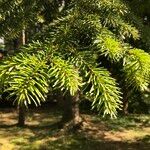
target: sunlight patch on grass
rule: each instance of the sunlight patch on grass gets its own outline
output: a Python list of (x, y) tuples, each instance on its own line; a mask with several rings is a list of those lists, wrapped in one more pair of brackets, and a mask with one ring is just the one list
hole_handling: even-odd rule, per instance
[[(98, 116), (90, 115), (83, 115), (86, 121), (82, 129), (78, 132), (74, 134), (58, 134), (59, 130), (56, 123), (60, 120), (61, 115), (57, 113), (47, 111), (41, 112), (39, 111), (35, 113), (28, 113), (30, 114), (27, 119), (27, 124), (24, 128), (20, 128), (16, 126), (12, 125), (12, 127), (9, 123), (9, 119), (13, 118), (16, 114), (10, 113), (4, 114), (0, 119), (0, 123), (4, 118), (4, 116), (7, 117), (7, 121), (5, 123), (9, 124), (5, 124), (0, 125), (0, 150), (106, 150), (110, 149), (114, 150), (121, 149), (119, 150), (134, 149), (146, 150), (149, 146), (150, 137), (148, 134), (150, 133), (149, 120), (150, 119), (149, 115), (133, 115), (125, 117), (118, 117), (118, 119), (114, 119), (102, 118)], [(16, 120), (13, 119), (15, 124)]]

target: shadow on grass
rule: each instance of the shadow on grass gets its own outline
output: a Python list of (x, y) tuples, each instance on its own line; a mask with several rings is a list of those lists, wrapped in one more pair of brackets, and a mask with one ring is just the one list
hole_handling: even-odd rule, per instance
[[(59, 125), (58, 123), (60, 119), (60, 113), (48, 111), (40, 111), (31, 111), (29, 112), (27, 125), (22, 128), (16, 126), (15, 122), (11, 125), (7, 125), (5, 120), (0, 122), (0, 134), (1, 138), (9, 138), (9, 142), (15, 146), (15, 150), (150, 150), (150, 136), (148, 135), (143, 137), (135, 140), (135, 142), (127, 141), (129, 142), (121, 141), (112, 141), (105, 138), (105, 131), (109, 130), (113, 130), (117, 131), (122, 129), (139, 128), (142, 126), (149, 126), (149, 116), (145, 116), (141, 117), (137, 116), (120, 117), (116, 120), (107, 119), (103, 119), (98, 117), (89, 116), (89, 118), (92, 118), (90, 124), (89, 122), (90, 127), (89, 127), (83, 131), (78, 132), (73, 134), (59, 134)], [(98, 134), (99, 131), (99, 135), (97, 138), (93, 138), (94, 134)], [(3, 143), (0, 143), (0, 147), (1, 147)], [(105, 125), (108, 127), (105, 130)], [(88, 134), (93, 135), (93, 136), (89, 136)], [(101, 124), (104, 123), (104, 127), (103, 124)]]
[(134, 129), (132, 130), (145, 127), (150, 127), (150, 115), (130, 115), (128, 116), (120, 116), (116, 119), (105, 118), (97, 117), (93, 117), (92, 121), (93, 123), (97, 123), (101, 122), (105, 123), (109, 130), (120, 131), (128, 129)]
[(85, 132), (79, 132), (72, 134), (62, 134), (60, 135), (56, 133), (59, 133), (58, 125), (59, 124), (56, 123), (45, 126), (33, 125), (28, 125), (23, 128), (16, 127), (13, 125), (14, 126), (9, 126), (3, 127), (5, 126), (0, 126), (0, 130), (1, 129), (7, 128), (7, 133), (9, 136), (9, 132), (14, 132), (13, 134), (20, 131), (21, 129), (24, 133), (27, 130), (33, 134), (29, 136), (27, 136), (24, 134), (23, 138), (22, 136), (14, 137), (14, 139), (10, 142), (16, 145), (15, 150), (149, 150), (150, 148), (150, 142), (149, 144), (150, 136), (148, 135), (147, 135), (141, 139), (137, 139), (136, 142), (113, 141), (107, 140), (104, 139), (103, 134), (99, 139), (91, 138), (93, 137), (88, 137)]
[(143, 141), (142, 140), (138, 140), (138, 142), (131, 143), (125, 142), (121, 142), (105, 141), (100, 139), (98, 140), (92, 139), (87, 138), (81, 134), (74, 134), (70, 135), (64, 135), (60, 137), (55, 137), (47, 139), (46, 140), (46, 136), (44, 141), (39, 141), (39, 138), (35, 137), (30, 138), (19, 143), (17, 140), (15, 144), (20, 145), (20, 149), (19, 147), (18, 150), (149, 150), (150, 146), (150, 144), (148, 143), (143, 143)]
[[(145, 136), (141, 139), (137, 139), (137, 141), (138, 141), (149, 144), (150, 146), (150, 135), (147, 135)], [(149, 146), (149, 148), (150, 148), (150, 147)]]

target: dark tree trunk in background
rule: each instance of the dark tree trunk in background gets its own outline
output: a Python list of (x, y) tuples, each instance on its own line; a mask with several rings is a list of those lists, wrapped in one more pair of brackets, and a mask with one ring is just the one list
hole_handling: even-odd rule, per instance
[(129, 101), (128, 103), (128, 98), (124, 99), (123, 100), (123, 113), (124, 115), (128, 115), (128, 105)]
[[(25, 125), (25, 115), (26, 115), (26, 109), (24, 105), (21, 105), (19, 106), (19, 110), (18, 110), (19, 112), (18, 112), (19, 114), (18, 114), (19, 116), (18, 116), (18, 126), (20, 126), (21, 127)], [(22, 34), (21, 34), (21, 43), (20, 43), (21, 45), (18, 45), (18, 47), (20, 46), (21, 47), (21, 46), (26, 44), (26, 34), (25, 34), (25, 30), (22, 30)], [(19, 43), (18, 43), (19, 44)]]
[(23, 126), (25, 125), (25, 118), (26, 110), (25, 106), (19, 106), (18, 109), (18, 126), (22, 127)]
[(129, 98), (131, 94), (131, 91), (130, 91), (126, 89), (125, 89), (123, 93), (123, 113), (124, 115), (128, 115), (129, 112), (128, 112)]
[(71, 128), (76, 128), (80, 127), (81, 123), (82, 123), (82, 119), (80, 115), (79, 106), (79, 92), (78, 92), (73, 96), (72, 96), (69, 94), (68, 93), (64, 100), (64, 108), (63, 112), (64, 111), (62, 119), (62, 123), (68, 127)]

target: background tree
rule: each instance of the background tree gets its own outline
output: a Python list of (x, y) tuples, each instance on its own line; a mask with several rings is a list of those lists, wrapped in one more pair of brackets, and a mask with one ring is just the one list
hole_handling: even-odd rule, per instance
[[(150, 39), (150, 23), (149, 25), (150, 19), (150, 11), (149, 9), (150, 5), (150, 1), (146, 0), (142, 1), (138, 0), (132, 0), (130, 1), (126, 0), (127, 3), (131, 11), (130, 12), (130, 18), (135, 25), (138, 29), (140, 31), (140, 35), (141, 35), (139, 39), (135, 41), (131, 40), (130, 39), (130, 43), (136, 47), (144, 49), (145, 51), (149, 53), (150, 47), (149, 43)], [(135, 92), (131, 92), (128, 94), (126, 95), (130, 95), (128, 97), (128, 101), (126, 102), (130, 101), (131, 105), (128, 106), (130, 106), (130, 110), (134, 110), (137, 112), (141, 110), (139, 109), (143, 109), (147, 110), (146, 107), (148, 107), (148, 101), (144, 101), (147, 99), (147, 94), (150, 95), (149, 91), (149, 87), (147, 90), (146, 88), (146, 92), (141, 92), (142, 91)], [(134, 107), (136, 104), (136, 108)], [(140, 107), (143, 106), (143, 108)], [(140, 92), (140, 96), (139, 95)], [(135, 100), (136, 98), (136, 102)]]
[[(20, 48), (21, 46), (26, 44), (30, 41), (31, 41), (35, 33), (39, 32), (43, 25), (44, 24), (45, 25), (49, 23), (55, 18), (56, 18), (60, 11), (61, 6), (63, 1), (42, 1), (42, 2), (38, 0), (26, 0), (22, 1), (12, 0), (11, 1), (7, 0), (1, 1), (0, 2), (0, 15), (1, 13), (0, 20), (0, 24), (1, 28), (0, 31), (0, 35), (4, 37), (5, 39), (5, 46), (6, 50), (16, 50)], [(20, 121), (18, 121), (19, 125), (24, 124), (23, 122), (25, 113), (23, 108), (21, 104), (21, 107), (19, 107), (19, 115)]]

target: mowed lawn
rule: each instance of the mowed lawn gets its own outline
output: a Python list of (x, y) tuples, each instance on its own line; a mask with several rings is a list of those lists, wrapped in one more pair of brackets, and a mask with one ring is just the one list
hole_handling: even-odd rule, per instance
[(82, 128), (78, 132), (74, 133), (69, 133), (63, 134), (57, 126), (57, 122), (61, 120), (61, 113), (56, 109), (51, 109), (45, 108), (47, 109), (42, 109), (28, 110), (27, 115), (27, 119), (26, 123), (27, 125), (23, 128), (18, 127), (15, 125), (17, 121), (17, 113), (15, 109), (0, 109), (0, 150), (150, 150), (150, 115), (131, 115), (127, 117), (118, 117), (118, 119), (104, 119), (99, 117), (95, 115), (82, 114), (85, 121)]

